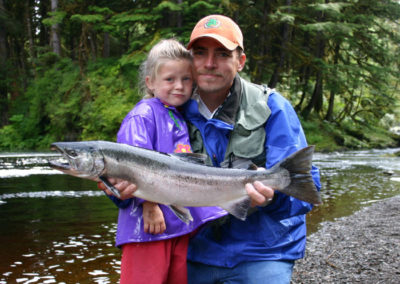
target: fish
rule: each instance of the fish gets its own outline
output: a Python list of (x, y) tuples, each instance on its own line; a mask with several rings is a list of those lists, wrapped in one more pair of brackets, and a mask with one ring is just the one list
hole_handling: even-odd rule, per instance
[(183, 222), (188, 223), (193, 220), (187, 207), (200, 207), (217, 206), (222, 208), (240, 220), (245, 220), (249, 211), (251, 202), (244, 185), (257, 181), (287, 195), (312, 204), (322, 204), (321, 197), (314, 183), (310, 172), (311, 168), (314, 146), (309, 146), (299, 150), (269, 169), (264, 168), (256, 170), (232, 168), (220, 168), (205, 165), (204, 155), (193, 153), (179, 153), (169, 154), (124, 144), (105, 141), (81, 141), (77, 142), (53, 142), (49, 148), (60, 153), (61, 159), (49, 160), (49, 166), (66, 174), (81, 178), (90, 179), (98, 182), (102, 181), (117, 197), (119, 193), (107, 179), (116, 178), (128, 181), (138, 186), (133, 196), (157, 203), (167, 205)]

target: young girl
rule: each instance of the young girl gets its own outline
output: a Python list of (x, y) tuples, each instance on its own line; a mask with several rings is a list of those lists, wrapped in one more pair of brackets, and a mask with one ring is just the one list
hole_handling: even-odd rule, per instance
[[(217, 207), (189, 208), (194, 220), (190, 224), (186, 224), (176, 217), (169, 207), (137, 198), (133, 198), (125, 201), (116, 201), (120, 208), (116, 241), (116, 245), (122, 247), (121, 274), (120, 284), (142, 283), (151, 284), (172, 283), (176, 284), (187, 283), (186, 255), (189, 238), (189, 234), (206, 222), (223, 216), (227, 212)], [(192, 72), (192, 61), (191, 54), (180, 43), (173, 39), (161, 41), (151, 49), (146, 60), (141, 67), (141, 80), (145, 94), (144, 98), (130, 111), (123, 121), (117, 136), (117, 142), (132, 145), (167, 153), (178, 152), (191, 152), (187, 126), (177, 108), (190, 99), (193, 85)]]

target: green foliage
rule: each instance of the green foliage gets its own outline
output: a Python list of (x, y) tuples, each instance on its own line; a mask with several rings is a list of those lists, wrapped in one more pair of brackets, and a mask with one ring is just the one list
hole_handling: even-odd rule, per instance
[[(400, 117), (399, 93), (400, 37), (399, 23), (400, 3), (394, 0), (326, 1), (245, 1), (241, 0), (205, 1), (187, 0), (129, 1), (60, 1), (56, 12), (50, 12), (49, 1), (6, 1), (0, 10), (0, 42), (6, 42), (7, 46), (0, 45), (2, 69), (0, 73), (0, 96), (1, 108), (0, 149), (26, 149), (47, 148), (50, 142), (56, 140), (103, 139), (114, 140), (121, 120), (140, 98), (136, 86), (137, 71), (150, 48), (162, 38), (175, 37), (183, 43), (187, 43), (194, 25), (201, 17), (211, 14), (224, 14), (234, 19), (242, 29), (247, 59), (242, 76), (256, 83), (266, 83), (284, 93), (301, 114), (309, 142), (327, 150), (332, 144), (336, 147), (366, 147), (378, 145), (393, 145), (390, 137), (385, 141), (385, 129), (389, 124), (383, 123), (386, 114), (394, 114), (393, 125), (398, 125)], [(58, 24), (62, 50), (61, 55), (50, 52), (50, 26)]]
[(48, 15), (51, 17), (44, 19), (42, 21), (44, 25), (49, 26), (49, 27), (55, 24), (57, 24), (61, 23), (64, 19), (66, 17), (67, 13), (63, 11), (57, 11), (53, 12), (49, 12)]
[(154, 9), (154, 11), (159, 12), (166, 10), (173, 11), (180, 11), (182, 10), (181, 5), (176, 4), (171, 1), (162, 1), (161, 3), (157, 5)]
[(10, 119), (10, 124), (0, 129), (0, 149), (47, 149), (52, 141), (71, 141), (92, 139), (115, 140), (116, 133), (123, 118), (140, 98), (135, 89), (130, 87), (136, 83), (136, 78), (126, 78), (122, 73), (117, 60), (99, 61), (89, 66), (85, 77), (80, 76), (79, 67), (69, 60), (64, 59), (45, 71), (42, 75), (30, 85), (24, 97), (18, 100), (22, 103), (27, 100), (30, 106), (25, 109), (20, 109), (21, 113), (13, 115)]
[(104, 18), (103, 16), (98, 14), (92, 15), (81, 15), (77, 14), (71, 16), (71, 20), (74, 20), (86, 23), (90, 23), (92, 24), (100, 22), (104, 20)]
[(114, 64), (106, 65), (97, 63), (89, 67), (89, 71), (87, 77), (87, 86), (91, 95), (91, 100), (83, 106), (82, 111), (85, 115), (82, 118), (80, 125), (82, 129), (82, 134), (80, 139), (85, 140), (94, 140), (98, 139), (114, 141), (121, 122), (124, 117), (133, 107), (136, 102), (142, 97), (135, 88), (131, 88), (131, 83), (136, 86), (136, 75), (132, 78), (128, 78), (122, 74), (118, 64)]
[(399, 138), (389, 133), (388, 129), (377, 127), (373, 125), (360, 126), (349, 119), (340, 124), (320, 120), (318, 117), (312, 116), (308, 121), (302, 120), (301, 122), (307, 138), (308, 143), (311, 145), (316, 145), (316, 151), (325, 152), (353, 149), (378, 148), (396, 147), (400, 143)]

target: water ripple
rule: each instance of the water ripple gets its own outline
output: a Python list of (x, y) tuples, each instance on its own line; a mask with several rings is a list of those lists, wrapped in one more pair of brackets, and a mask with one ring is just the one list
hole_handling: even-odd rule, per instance
[(86, 197), (91, 197), (104, 196), (103, 192), (99, 190), (94, 190), (96, 191), (42, 191), (30, 192), (8, 193), (0, 195), (1, 200), (17, 198), (38, 198), (59, 197), (71, 197), (75, 198)]

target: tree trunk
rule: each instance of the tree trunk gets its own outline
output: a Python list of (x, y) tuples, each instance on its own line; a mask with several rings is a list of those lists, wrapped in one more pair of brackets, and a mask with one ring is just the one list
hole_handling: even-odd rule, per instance
[[(48, 46), (50, 41), (48, 27), (41, 22), (43, 21), (39, 21), (38, 25), (39, 29), (39, 35), (38, 33), (39, 42), (39, 46), (43, 47), (44, 46)], [(47, 17), (48, 17), (49, 6), (47, 1), (40, 1), (38, 5), (39, 5), (39, 9), (38, 14), (39, 12), (39, 17), (43, 19)]]
[(261, 84), (264, 80), (263, 77), (264, 73), (263, 69), (267, 67), (265, 58), (267, 54), (270, 54), (270, 47), (268, 43), (268, 39), (270, 34), (269, 30), (268, 19), (271, 9), (270, 4), (268, 0), (264, 0), (262, 8), (262, 17), (259, 22), (263, 24), (263, 29), (259, 32), (257, 43), (257, 45), (260, 47), (253, 49), (257, 51), (252, 55), (255, 59), (253, 65), (249, 68), (254, 71), (252, 71), (252, 82)]
[[(280, 74), (285, 62), (287, 49), (287, 45), (289, 40), (290, 30), (290, 26), (288, 23), (284, 23), (282, 29), (282, 39), (281, 43), (279, 60), (275, 67), (274, 71), (269, 82), (269, 87), (274, 88), (279, 81), (280, 77)], [(286, 0), (286, 6), (289, 7), (291, 6), (291, 0)], [(290, 7), (287, 12), (290, 13)]]
[[(331, 89), (330, 93), (328, 109), (325, 118), (328, 121), (333, 121), (333, 117), (334, 101), (336, 92), (332, 89)], [(340, 45), (340, 43), (337, 43), (335, 47), (334, 61), (334, 65), (337, 66), (339, 57)], [(335, 74), (333, 80), (336, 81), (336, 77)]]
[[(302, 112), (303, 117), (306, 119), (313, 109), (317, 112), (318, 112), (322, 109), (323, 99), (323, 73), (322, 68), (317, 68), (316, 73), (316, 80), (314, 90), (311, 99), (306, 107)], [(319, 32), (317, 38), (318, 38), (317, 42), (318, 42), (316, 54), (316, 57), (322, 60), (324, 56), (325, 42), (325, 40), (322, 32)]]
[(89, 33), (89, 41), (92, 57), (93, 60), (96, 60), (97, 56), (97, 51), (96, 38), (96, 34), (92, 31), (90, 32)]
[[(2, 26), (4, 25), (0, 25), (0, 61), (1, 69), (4, 70), (4, 68), (7, 58), (6, 36), (6, 27)], [(5, 10), (4, 4), (4, 0), (0, 0), (0, 10), (3, 11)], [(1, 21), (0, 23), (1, 24)]]
[(29, 2), (27, 2), (25, 8), (25, 15), (27, 32), (29, 45), (29, 55), (30, 59), (31, 59), (34, 76), (36, 77), (36, 69), (35, 62), (36, 56), (35, 51), (33, 34), (32, 25), (32, 15), (30, 12), (31, 7), (29, 6)]
[[(177, 26), (178, 28), (182, 28), (183, 25), (182, 20), (182, 14), (181, 12), (177, 12)], [(182, 0), (178, 0), (177, 2), (180, 7), (182, 4)]]
[(301, 110), (302, 105), (305, 100), (307, 93), (307, 89), (308, 83), (310, 76), (310, 69), (309, 65), (304, 65), (306, 66), (303, 66), (300, 72), (300, 84), (302, 85), (301, 90), (302, 88), (302, 93), (301, 98), (299, 102), (296, 106), (295, 109), (297, 112)]
[[(2, 25), (0, 25), (0, 127), (8, 123), (8, 109), (7, 86), (7, 69), (6, 65), (7, 61), (7, 54), (8, 56), (6, 41), (6, 28)], [(0, 0), (0, 10), (4, 12), (4, 4), (3, 0)]]
[(103, 50), (103, 58), (108, 58), (110, 55), (110, 40), (109, 33), (107, 32), (104, 33)]
[[(59, 33), (59, 25), (58, 23), (54, 23), (51, 27), (51, 41), (50, 45), (51, 45), (53, 52), (60, 56), (61, 54), (61, 47)], [(58, 8), (58, 0), (51, 0), (51, 10), (52, 12), (56, 12)]]
[[(316, 80), (314, 90), (311, 99), (308, 104), (302, 112), (303, 118), (307, 119), (313, 108), (317, 113), (321, 111), (323, 103), (323, 79), (324, 75), (323, 72), (323, 68), (317, 64), (316, 68)], [(326, 46), (325, 39), (326, 41), (323, 31), (317, 32), (316, 41), (317, 45), (316, 46), (315, 57), (319, 59), (322, 63), (325, 55), (325, 44)], [(324, 12), (321, 12), (317, 18), (318, 22), (323, 22), (325, 18)], [(327, 0), (324, 2), (329, 3), (329, 0)]]

